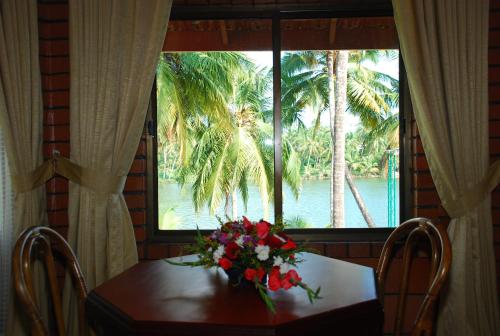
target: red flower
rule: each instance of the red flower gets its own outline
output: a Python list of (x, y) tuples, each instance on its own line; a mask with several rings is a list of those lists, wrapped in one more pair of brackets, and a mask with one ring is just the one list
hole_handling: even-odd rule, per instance
[(225, 255), (231, 259), (236, 259), (240, 252), (239, 246), (234, 242), (229, 242), (226, 247), (225, 250)]
[(261, 239), (262, 239), (266, 238), (270, 230), (270, 223), (267, 222), (263, 220), (256, 224), (257, 236)]
[(243, 216), (243, 222), (244, 228), (247, 233), (250, 233), (254, 227), (254, 225), (247, 217)]
[(266, 273), (264, 269), (261, 267), (257, 269), (257, 276), (260, 282), (261, 280), (262, 282), (262, 279)]
[(232, 265), (232, 262), (228, 259), (224, 257), (219, 259), (219, 265), (225, 270), (229, 269)]
[(281, 284), (280, 277), (279, 267), (273, 267), (273, 268), (269, 277), (268, 282), (268, 288), (273, 291), (275, 291), (281, 288)]
[(302, 280), (299, 276), (297, 272), (294, 270), (289, 270), (281, 281), (281, 286), (286, 290), (287, 290), (293, 286), (297, 286), (298, 282), (300, 282)]
[(281, 248), (285, 250), (294, 249), (297, 247), (296, 242), (295, 244), (292, 240), (288, 240)]
[(267, 243), (272, 249), (281, 247), (284, 243), (286, 240), (275, 234), (273, 234), (268, 236)]
[(254, 280), (257, 275), (257, 271), (255, 269), (247, 268), (244, 273), (244, 275), (245, 279), (250, 281), (254, 281)]

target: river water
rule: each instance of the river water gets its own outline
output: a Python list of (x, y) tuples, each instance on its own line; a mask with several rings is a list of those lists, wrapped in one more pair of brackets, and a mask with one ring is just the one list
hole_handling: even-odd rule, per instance
[[(159, 224), (161, 229), (193, 229), (197, 226), (201, 229), (215, 229), (219, 224), (215, 216), (210, 215), (205, 206), (199, 214), (195, 213), (191, 197), (191, 191), (189, 185), (182, 188), (173, 182), (158, 185), (159, 211)], [(295, 198), (288, 187), (284, 184), (284, 195), (283, 214), (286, 221), (298, 216), (308, 224), (307, 228), (326, 228), (330, 221), (330, 189), (329, 180), (305, 180), (298, 199)], [(375, 223), (379, 227), (386, 227), (388, 215), (387, 180), (379, 178), (356, 178), (355, 182), (362, 196)], [(257, 187), (250, 185), (248, 205), (246, 210), (240, 196), (238, 200), (238, 216), (244, 215), (255, 222), (263, 217), (263, 209)], [(366, 228), (367, 226), (346, 183), (345, 196), (345, 219), (346, 227), (353, 228)], [(271, 204), (269, 214), (270, 221), (274, 222), (273, 206)], [(396, 218), (399, 219), (399, 199), (396, 199)], [(216, 213), (223, 218), (223, 207)], [(399, 185), (397, 184), (397, 197), (399, 198)]]

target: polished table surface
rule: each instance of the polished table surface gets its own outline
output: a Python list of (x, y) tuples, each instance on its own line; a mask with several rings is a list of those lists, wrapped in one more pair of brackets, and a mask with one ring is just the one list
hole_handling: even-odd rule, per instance
[[(236, 288), (227, 283), (227, 277), (222, 270), (213, 268), (175, 266), (160, 260), (140, 263), (91, 291), (86, 304), (87, 317), (99, 334), (106, 335), (283, 335), (382, 335), (383, 312), (377, 296), (373, 269), (355, 264), (308, 253), (302, 253), (303, 262), (299, 264), (298, 271), (304, 282), (314, 289), (321, 285), (320, 299), (310, 304), (304, 290), (297, 288), (269, 292), (276, 305), (277, 312), (274, 316), (266, 307), (254, 287)], [(194, 260), (195, 256), (187, 256), (182, 260)]]

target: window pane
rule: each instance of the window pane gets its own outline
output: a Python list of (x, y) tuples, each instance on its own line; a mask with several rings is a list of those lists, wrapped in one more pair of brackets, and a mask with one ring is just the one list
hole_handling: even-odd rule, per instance
[(390, 48), (395, 38), (381, 29), (388, 18), (369, 18), (365, 19), (344, 19), (286, 20), (282, 22), (283, 51), (281, 55), (282, 87), (283, 171), (283, 218), (288, 228), (358, 228), (394, 226), (399, 216), (399, 150), (399, 84), (398, 51)]
[(272, 52), (202, 52), (162, 53), (157, 73), (158, 181), (158, 220), (160, 229), (209, 229), (218, 227), (217, 215), (222, 221), (238, 218), (245, 215), (254, 220), (262, 218), (273, 220), (274, 214), (272, 201), (274, 170), (273, 158), (272, 77)]

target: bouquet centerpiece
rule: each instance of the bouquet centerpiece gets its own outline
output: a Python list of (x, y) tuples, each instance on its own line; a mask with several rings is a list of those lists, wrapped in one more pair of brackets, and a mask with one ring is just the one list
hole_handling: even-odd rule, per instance
[(239, 221), (233, 221), (222, 224), (220, 229), (216, 230), (207, 236), (203, 236), (198, 232), (195, 246), (191, 248), (192, 252), (198, 254), (198, 260), (190, 262), (177, 262), (166, 260), (170, 264), (185, 266), (221, 267), (228, 275), (231, 283), (238, 285), (244, 282), (252, 283), (269, 309), (275, 314), (275, 306), (268, 294), (267, 289), (274, 291), (281, 289), (287, 290), (292, 287), (298, 286), (305, 290), (311, 303), (319, 297), (320, 288), (314, 290), (307, 286), (293, 267), (302, 261), (296, 254), (306, 250), (299, 246), (283, 232), (283, 226), (273, 225), (264, 220), (254, 223), (244, 217)]

